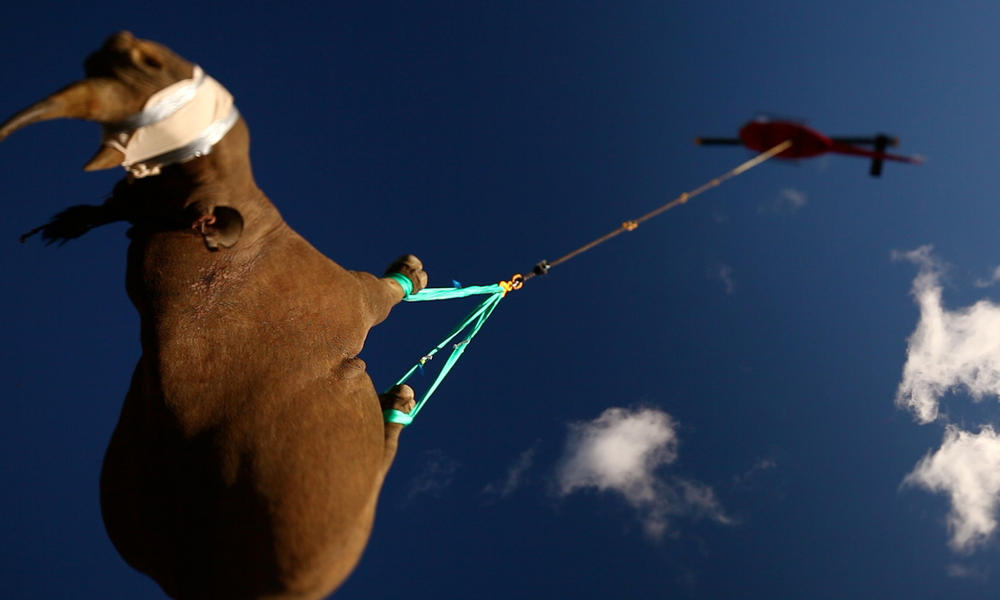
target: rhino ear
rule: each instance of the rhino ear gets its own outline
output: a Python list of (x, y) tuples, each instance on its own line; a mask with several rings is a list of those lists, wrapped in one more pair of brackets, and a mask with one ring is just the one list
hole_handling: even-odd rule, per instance
[(134, 45), (129, 52), (129, 57), (134, 66), (144, 70), (159, 71), (164, 68), (164, 62), (152, 52), (141, 49)]
[(212, 251), (216, 251), (220, 248), (228, 248), (234, 246), (241, 237), (244, 226), (244, 221), (240, 212), (228, 206), (216, 206), (212, 213), (214, 219), (210, 225), (202, 224), (200, 228), (206, 247)]
[(125, 158), (122, 152), (117, 149), (107, 145), (102, 145), (94, 156), (83, 167), (84, 171), (92, 171), (106, 169), (119, 166)]

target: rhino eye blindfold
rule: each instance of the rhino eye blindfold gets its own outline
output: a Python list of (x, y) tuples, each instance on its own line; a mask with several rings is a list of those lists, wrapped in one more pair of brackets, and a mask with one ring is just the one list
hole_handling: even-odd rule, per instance
[(239, 116), (231, 94), (213, 78), (205, 74), (196, 64), (191, 79), (182, 80), (154, 94), (147, 102), (143, 110), (116, 123), (104, 126), (104, 144), (119, 150), (124, 156), (122, 166), (137, 178), (158, 174), (162, 167), (182, 162), (208, 154), (238, 120)]

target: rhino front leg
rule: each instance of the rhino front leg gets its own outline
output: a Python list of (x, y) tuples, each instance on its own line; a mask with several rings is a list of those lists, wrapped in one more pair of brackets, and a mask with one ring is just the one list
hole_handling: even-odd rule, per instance
[[(413, 390), (410, 386), (403, 384), (394, 386), (386, 392), (379, 395), (380, 404), (383, 411), (393, 409), (409, 414), (415, 406), (415, 395)], [(399, 436), (404, 426), (398, 423), (385, 423), (385, 438), (382, 471), (383, 478), (389, 469), (397, 452)]]
[[(404, 290), (401, 283), (393, 278), (386, 277), (378, 278), (371, 274), (359, 271), (350, 271), (360, 282), (365, 293), (370, 318), (369, 327), (376, 325), (384, 320), (388, 315), (391, 309), (404, 298)], [(411, 293), (415, 293), (427, 286), (428, 276), (423, 269), (421, 261), (413, 255), (404, 255), (392, 263), (386, 271), (386, 275), (397, 273), (406, 277), (412, 285)]]
[[(385, 275), (397, 273), (401, 274), (408, 278), (412, 284), (411, 294), (416, 293), (426, 287), (428, 279), (427, 275), (423, 268), (422, 262), (415, 255), (409, 254), (400, 257), (389, 266), (385, 271)], [(385, 280), (391, 285), (398, 286), (399, 291), (403, 291), (402, 285), (397, 281), (393, 279)]]

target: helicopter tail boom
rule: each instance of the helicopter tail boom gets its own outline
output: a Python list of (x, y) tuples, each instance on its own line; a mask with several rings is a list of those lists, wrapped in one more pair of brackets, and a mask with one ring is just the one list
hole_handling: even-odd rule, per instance
[(895, 138), (881, 134), (872, 138), (865, 138), (874, 147), (870, 150), (858, 147), (856, 138), (854, 145), (845, 141), (852, 138), (834, 138), (834, 145), (830, 150), (838, 153), (866, 157), (871, 159), (870, 174), (876, 177), (881, 175), (883, 164), (886, 160), (915, 164), (923, 163), (922, 157), (916, 156), (903, 156), (885, 152), (886, 148), (898, 142)]
[(879, 145), (881, 140), (885, 145), (894, 147), (899, 144), (899, 139), (893, 136), (889, 136), (885, 134), (879, 134), (875, 136), (834, 137), (830, 139), (837, 143), (856, 145)]

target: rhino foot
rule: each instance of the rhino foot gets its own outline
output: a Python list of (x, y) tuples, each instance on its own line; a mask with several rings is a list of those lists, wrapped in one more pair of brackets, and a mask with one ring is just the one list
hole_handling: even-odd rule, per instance
[[(409, 385), (402, 384), (394, 386), (384, 393), (378, 396), (383, 411), (394, 409), (409, 414), (415, 406), (415, 395), (413, 390)], [(399, 437), (403, 427), (400, 423), (392, 422), (386, 422), (384, 428), (384, 441), (382, 463), (378, 485), (380, 486), (393, 461), (397, 451)]]
[(410, 386), (403, 384), (394, 386), (384, 393), (379, 395), (379, 399), (382, 410), (397, 410), (407, 414), (415, 407), (415, 394), (413, 390)]
[(415, 255), (409, 254), (400, 257), (388, 267), (385, 274), (399, 273), (409, 278), (413, 285), (411, 294), (416, 293), (425, 288), (429, 279), (423, 268), (422, 263)]

